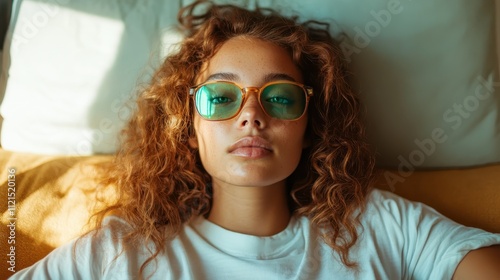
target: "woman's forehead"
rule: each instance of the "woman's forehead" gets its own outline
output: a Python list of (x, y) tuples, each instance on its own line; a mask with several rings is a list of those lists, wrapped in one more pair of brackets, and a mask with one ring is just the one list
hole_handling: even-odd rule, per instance
[(280, 77), (291, 81), (302, 82), (302, 73), (293, 61), (291, 56), (287, 50), (273, 43), (254, 38), (239, 36), (230, 39), (221, 45), (213, 57), (203, 64), (200, 74), (197, 78), (197, 83), (205, 82), (215, 76), (243, 84), (250, 83), (254, 86), (267, 82), (270, 76)]

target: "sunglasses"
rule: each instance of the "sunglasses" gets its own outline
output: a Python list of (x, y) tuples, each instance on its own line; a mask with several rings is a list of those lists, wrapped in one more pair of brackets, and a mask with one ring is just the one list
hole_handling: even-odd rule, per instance
[(276, 81), (268, 83), (260, 87), (241, 87), (236, 83), (225, 81), (210, 81), (190, 88), (189, 94), (194, 97), (194, 101), (197, 112), (203, 119), (215, 121), (226, 120), (234, 117), (240, 112), (242, 108), (248, 93), (252, 91), (257, 93), (260, 106), (267, 115), (273, 118), (290, 121), (299, 119), (305, 115), (309, 99), (313, 94), (313, 89), (302, 84), (288, 81)]

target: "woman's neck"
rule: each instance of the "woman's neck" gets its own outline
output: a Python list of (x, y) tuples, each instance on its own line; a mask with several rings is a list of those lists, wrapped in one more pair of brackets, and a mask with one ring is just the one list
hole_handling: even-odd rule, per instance
[(240, 233), (258, 236), (270, 236), (279, 233), (287, 227), (290, 219), (290, 213), (287, 200), (286, 189), (283, 181), (278, 184), (265, 187), (254, 187), (228, 186), (224, 184), (213, 184), (213, 196), (212, 207), (208, 217), (208, 220), (226, 229)]

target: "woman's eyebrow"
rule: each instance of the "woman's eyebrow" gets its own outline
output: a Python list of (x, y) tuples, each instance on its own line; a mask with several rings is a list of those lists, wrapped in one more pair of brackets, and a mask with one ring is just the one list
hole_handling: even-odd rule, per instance
[(205, 81), (218, 80), (237, 81), (239, 78), (239, 76), (233, 73), (226, 72), (223, 72), (219, 73), (215, 73), (209, 76)]
[[(206, 80), (206, 81), (219, 80), (234, 81), (232, 82), (239, 81), (240, 77), (237, 74), (228, 72), (218, 72), (220, 73), (215, 73), (210, 75)], [(269, 73), (264, 76), (263, 81), (261, 82), (266, 83), (278, 80), (286, 80), (296, 82), (296, 80), (291, 76), (287, 74), (283, 73)]]
[(291, 76), (287, 74), (283, 73), (268, 73), (270, 74), (266, 74), (263, 80), (264, 83), (266, 83), (278, 80), (286, 80), (294, 82), (296, 82), (296, 80)]

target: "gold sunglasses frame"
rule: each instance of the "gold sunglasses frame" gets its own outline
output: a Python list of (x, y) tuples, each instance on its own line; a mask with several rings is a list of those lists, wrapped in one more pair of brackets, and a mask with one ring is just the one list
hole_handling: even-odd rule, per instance
[[(243, 87), (236, 82), (220, 80), (215, 80), (202, 83), (189, 88), (189, 94), (193, 99), (194, 104), (197, 112), (199, 116), (206, 120), (213, 121), (221, 121), (231, 119), (237, 116), (241, 111), (246, 101), (246, 98), (249, 92), (256, 92), (258, 97), (258, 101), (261, 108), (264, 113), (269, 117), (281, 120), (288, 121), (294, 121), (298, 120), (303, 117), (306, 113), (308, 109), (309, 100), (312, 95), (313, 97), (313, 88), (300, 83), (295, 82), (291, 81), (285, 80), (274, 81), (266, 83), (260, 87), (251, 86), (249, 87)], [(213, 120), (205, 117), (200, 113), (196, 105), (195, 96), (197, 91), (203, 86), (210, 84), (214, 84), (217, 83), (223, 83), (230, 84), (234, 85), (240, 89), (242, 94), (242, 100), (240, 105), (238, 109), (235, 114), (230, 117), (226, 118)], [(261, 98), (262, 94), (262, 90), (268, 86), (276, 84), (292, 84), (298, 86), (302, 88), (306, 96), (306, 102), (305, 106), (304, 111), (301, 116), (294, 119), (282, 119), (274, 117), (269, 115), (263, 106)]]

